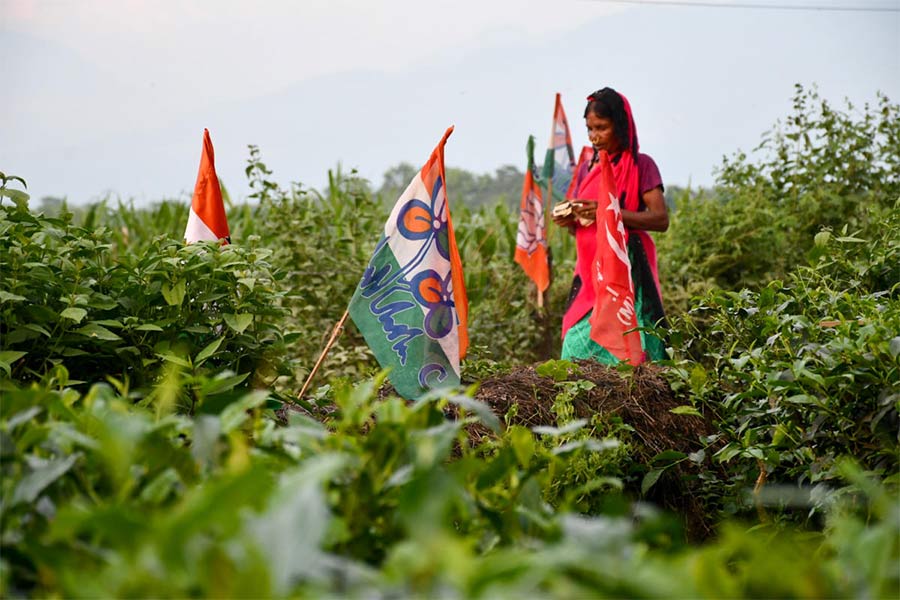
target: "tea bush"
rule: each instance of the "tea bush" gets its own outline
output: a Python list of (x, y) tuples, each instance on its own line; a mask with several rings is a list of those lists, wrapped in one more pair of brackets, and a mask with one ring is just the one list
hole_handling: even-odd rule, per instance
[(839, 458), (849, 455), (880, 476), (896, 478), (900, 470), (900, 416), (900, 210), (889, 211), (870, 228), (871, 239), (822, 232), (816, 236), (813, 264), (794, 270), (785, 281), (776, 280), (757, 291), (712, 291), (698, 301), (687, 315), (675, 321), (672, 334), (676, 348), (674, 368), (669, 371), (673, 386), (715, 418), (721, 430), (716, 460), (727, 463), (732, 482), (750, 486), (757, 477), (792, 484), (826, 483), (838, 476), (835, 470)]
[[(543, 494), (579, 460), (615, 449), (611, 441), (565, 442), (565, 432), (511, 428), (490, 443), (492, 447), (470, 446), (464, 425), (474, 420), (491, 429), (498, 424), (487, 408), (464, 396), (434, 396), (412, 406), (395, 398), (375, 399), (379, 379), (335, 390), (336, 412), (323, 423), (290, 410), (283, 421), (267, 406), (266, 392), (251, 392), (194, 417), (172, 412), (163, 397), (197, 381), (174, 372), (147, 406), (138, 406), (107, 384), (95, 384), (85, 394), (63, 386), (32, 385), (24, 388), (2, 382), (5, 409), (1, 418), (0, 589), (4, 596), (201, 596), (260, 597), (358, 595), (377, 596), (577, 596), (772, 597), (889, 596), (897, 591), (900, 525), (894, 509), (897, 497), (857, 469), (844, 465), (840, 473), (853, 486), (826, 496), (829, 519), (824, 533), (813, 536), (734, 525), (724, 527), (718, 539), (699, 548), (680, 545), (675, 524), (648, 506), (606, 505), (603, 514), (577, 515), (542, 501)], [(446, 421), (443, 410), (452, 403), (462, 410), (459, 421)]]
[(227, 370), (246, 378), (266, 382), (286, 370), (285, 341), (280, 324), (284, 314), (277, 278), (282, 277), (267, 261), (272, 251), (254, 244), (221, 247), (206, 243), (185, 245), (160, 235), (144, 244), (139, 253), (124, 252), (113, 242), (110, 230), (102, 226), (92, 229), (74, 226), (70, 214), (55, 218), (32, 215), (25, 206), (0, 206), (0, 263), (4, 284), (0, 297), (0, 368), (2, 376), (21, 381), (39, 380), (60, 365), (75, 375), (69, 383), (103, 381), (109, 376), (138, 391), (156, 381), (167, 362), (188, 370), (213, 372)]
[(845, 110), (838, 109), (819, 97), (816, 90), (796, 86), (792, 115), (783, 123), (776, 124), (750, 156), (742, 152), (723, 160), (714, 190), (682, 194), (676, 199), (669, 232), (658, 239), (664, 297), (676, 313), (686, 310), (690, 296), (700, 294), (714, 287), (729, 290), (760, 286), (785, 277), (794, 268), (805, 265), (815, 235), (824, 228), (866, 231), (886, 211), (892, 210), (900, 195), (900, 106), (879, 95), (877, 106), (865, 105), (861, 111), (848, 102)]

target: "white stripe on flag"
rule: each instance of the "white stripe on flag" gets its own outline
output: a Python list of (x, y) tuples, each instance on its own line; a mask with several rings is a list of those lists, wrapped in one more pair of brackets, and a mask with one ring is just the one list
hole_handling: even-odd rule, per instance
[(185, 232), (184, 237), (187, 242), (206, 241), (215, 241), (219, 239), (194, 211), (192, 206), (189, 216)]

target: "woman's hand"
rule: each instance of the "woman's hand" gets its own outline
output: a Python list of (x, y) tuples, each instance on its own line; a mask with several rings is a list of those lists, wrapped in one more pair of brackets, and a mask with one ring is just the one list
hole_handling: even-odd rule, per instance
[(598, 202), (594, 201), (590, 201), (580, 200), (572, 202), (573, 209), (573, 213), (582, 224), (588, 223), (588, 224), (596, 220)]
[(575, 215), (571, 212), (563, 216), (559, 216), (551, 214), (551, 218), (556, 225), (560, 227), (564, 227), (568, 228), (573, 226), (575, 222)]

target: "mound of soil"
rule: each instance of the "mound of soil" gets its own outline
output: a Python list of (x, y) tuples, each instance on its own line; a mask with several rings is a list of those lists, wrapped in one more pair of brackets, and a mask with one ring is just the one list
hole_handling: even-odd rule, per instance
[[(671, 449), (686, 453), (693, 452), (701, 447), (699, 438), (714, 433), (711, 427), (703, 418), (673, 414), (670, 410), (679, 406), (659, 366), (642, 364), (626, 376), (613, 368), (591, 361), (576, 361), (581, 372), (568, 380), (583, 379), (594, 382), (595, 388), (583, 392), (574, 400), (575, 416), (589, 419), (596, 414), (614, 414), (633, 427), (635, 434), (641, 441), (648, 459), (663, 451)], [(551, 407), (555, 398), (561, 391), (554, 380), (537, 374), (534, 366), (518, 367), (506, 374), (482, 380), (475, 398), (489, 405), (502, 419), (513, 405), (519, 405), (508, 425), (516, 424), (529, 427), (557, 424)]]
[[(695, 416), (674, 414), (670, 410), (680, 405), (657, 365), (642, 365), (627, 374), (593, 361), (576, 361), (581, 372), (566, 379), (586, 379), (596, 384), (592, 389), (581, 392), (573, 401), (576, 417), (589, 419), (595, 415), (615, 415), (633, 428), (633, 435), (641, 442), (635, 445), (634, 461), (650, 468), (652, 458), (665, 450), (675, 450), (687, 454), (700, 450), (704, 445), (700, 439), (715, 433), (715, 429), (706, 419)], [(551, 406), (561, 389), (552, 378), (538, 375), (534, 366), (518, 367), (506, 374), (483, 379), (474, 398), (489, 405), (505, 424), (532, 427), (540, 425), (557, 425)], [(650, 491), (646, 499), (680, 514), (685, 522), (687, 537), (700, 540), (711, 534), (711, 524), (701, 504), (691, 489), (697, 467), (689, 461), (683, 461), (667, 471)], [(469, 430), (475, 439), (494, 434), (484, 427), (476, 426)], [(505, 422), (507, 414), (513, 415)], [(509, 411), (516, 404), (516, 410)]]

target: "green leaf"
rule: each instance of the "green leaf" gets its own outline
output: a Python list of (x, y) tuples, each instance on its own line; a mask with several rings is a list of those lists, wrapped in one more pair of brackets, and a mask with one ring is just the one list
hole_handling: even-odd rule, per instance
[(189, 369), (193, 368), (189, 360), (179, 356), (169, 353), (157, 353), (157, 357), (158, 356), (166, 361), (183, 367)]
[(180, 306), (183, 302), (186, 291), (186, 284), (184, 280), (180, 280), (171, 286), (168, 282), (162, 285), (161, 291), (167, 303), (172, 306)]
[(39, 495), (45, 488), (64, 475), (75, 463), (81, 455), (77, 453), (64, 458), (52, 460), (33, 471), (19, 482), (13, 493), (12, 506), (20, 502), (31, 503), (35, 501)]
[(574, 374), (578, 374), (580, 370), (576, 363), (566, 360), (559, 360), (551, 359), (539, 365), (535, 368), (535, 372), (539, 375), (545, 377), (549, 377), (556, 381), (564, 381), (569, 377), (570, 373)]
[(10, 364), (21, 358), (28, 353), (25, 351), (0, 351), (0, 361), (2, 361)]
[(114, 319), (104, 319), (102, 320), (95, 320), (91, 322), (107, 327), (123, 328), (123, 324), (119, 321)]
[(719, 462), (727, 462), (736, 456), (741, 453), (742, 449), (735, 444), (728, 444), (720, 450), (715, 454)]
[(144, 324), (136, 327), (135, 328), (136, 331), (146, 331), (163, 332), (164, 329), (154, 324)]
[(598, 440), (589, 438), (567, 442), (552, 450), (553, 455), (562, 455), (580, 449), (592, 452), (601, 452), (606, 450), (618, 448), (621, 444), (618, 440), (610, 438), (610, 439)]
[(19, 295), (3, 291), (0, 291), (0, 303), (9, 301), (14, 302), (18, 302), (25, 301), (26, 297)]
[(687, 405), (682, 405), (677, 407), (676, 407), (669, 410), (670, 413), (681, 415), (689, 415), (693, 416), (702, 417), (702, 415), (695, 407)]
[(513, 426), (508, 429), (507, 434), (511, 445), (515, 453), (518, 463), (524, 468), (528, 467), (534, 452), (535, 447), (533, 433), (526, 428), (521, 426)]
[(41, 326), (34, 323), (29, 323), (25, 325), (24, 324), (24, 328), (38, 333), (43, 335), (48, 338), (52, 336), (49, 331), (45, 328)]
[(706, 370), (701, 365), (695, 365), (690, 374), (690, 382), (692, 390), (695, 394), (699, 394), (702, 390), (708, 379)]
[(250, 374), (249, 372), (238, 375), (228, 375), (229, 371), (225, 371), (218, 374), (214, 379), (210, 380), (203, 385), (201, 389), (202, 394), (209, 396), (229, 391), (244, 381)]
[(889, 349), (891, 354), (893, 358), (896, 358), (900, 352), (900, 336), (892, 338), (889, 344)]
[(209, 344), (200, 351), (196, 356), (194, 360), (194, 364), (199, 366), (202, 363), (216, 352), (224, 340), (224, 337), (220, 337)]
[(653, 487), (660, 477), (665, 470), (666, 469), (654, 469), (646, 473), (642, 481), (641, 488), (641, 494), (646, 495), (649, 490)]
[(224, 314), (223, 317), (227, 325), (237, 333), (243, 333), (252, 322), (253, 320), (253, 314), (239, 313), (237, 314)]
[(757, 459), (762, 460), (764, 459), (764, 454), (761, 448), (755, 446), (748, 448), (745, 452), (745, 454)]
[(27, 209), (27, 202), (31, 196), (25, 192), (18, 190), (6, 188), (0, 188), (0, 197), (9, 197), (16, 205), (16, 206), (22, 209)]
[(578, 419), (571, 422), (562, 427), (544, 426), (536, 426), (531, 429), (534, 433), (556, 437), (577, 431), (584, 427), (588, 422), (584, 419)]
[(263, 390), (258, 390), (252, 392), (226, 407), (222, 412), (220, 416), (221, 432), (226, 434), (241, 425), (248, 417), (246, 411), (257, 407), (264, 403), (268, 397), (268, 392)]
[(658, 454), (651, 459), (651, 463), (665, 462), (666, 463), (673, 464), (685, 458), (687, 454), (673, 450), (667, 450)]
[(814, 244), (817, 246), (826, 246), (831, 237), (831, 233), (828, 231), (821, 231), (814, 236)]
[(95, 323), (91, 323), (76, 330), (74, 332), (83, 335), (87, 337), (109, 341), (114, 341), (122, 339), (119, 336), (108, 329)]
[(174, 488), (180, 481), (179, 475), (175, 469), (171, 467), (163, 471), (144, 488), (140, 495), (140, 499), (145, 502), (152, 504), (160, 504), (169, 496)]
[(87, 312), (85, 309), (77, 307), (69, 307), (62, 311), (59, 315), (63, 318), (69, 319), (77, 323), (84, 319), (85, 316), (87, 316)]

